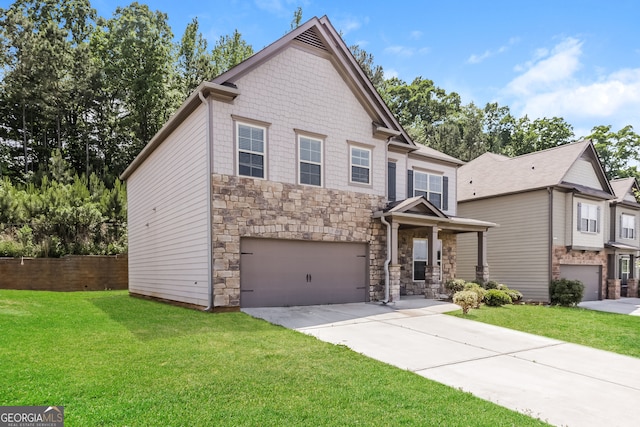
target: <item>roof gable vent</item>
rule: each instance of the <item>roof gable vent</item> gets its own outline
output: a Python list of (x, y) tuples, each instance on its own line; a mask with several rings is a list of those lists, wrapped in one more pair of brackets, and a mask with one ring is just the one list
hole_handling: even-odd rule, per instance
[(298, 41), (319, 49), (326, 51), (328, 51), (322, 40), (313, 27), (312, 27), (302, 33), (294, 38)]

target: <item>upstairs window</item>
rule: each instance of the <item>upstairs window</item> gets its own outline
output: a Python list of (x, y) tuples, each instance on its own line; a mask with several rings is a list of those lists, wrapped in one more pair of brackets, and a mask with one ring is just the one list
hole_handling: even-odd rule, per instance
[(370, 167), (371, 161), (371, 150), (358, 147), (351, 147), (351, 183), (371, 184), (371, 179)]
[(322, 151), (322, 140), (307, 137), (303, 136), (299, 136), (298, 141), (299, 163), (299, 183), (302, 184), (317, 186), (322, 186), (322, 162), (323, 158)]
[(578, 231), (597, 233), (599, 232), (599, 216), (600, 210), (598, 206), (593, 204), (585, 203), (578, 203)]
[(266, 128), (239, 123), (237, 124), (238, 168), (238, 174), (242, 176), (247, 176), (257, 178), (265, 178), (265, 142)]
[(627, 239), (635, 239), (635, 216), (626, 214), (621, 214), (621, 237)]
[(423, 196), (437, 208), (442, 210), (443, 202), (443, 177), (440, 175), (429, 174), (424, 172), (414, 171), (413, 175), (414, 179), (414, 196)]

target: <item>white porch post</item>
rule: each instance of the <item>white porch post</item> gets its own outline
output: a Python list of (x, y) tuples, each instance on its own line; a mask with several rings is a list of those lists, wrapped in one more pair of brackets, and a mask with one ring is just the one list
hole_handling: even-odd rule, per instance
[(401, 267), (398, 263), (398, 235), (399, 223), (395, 221), (391, 221), (391, 261), (389, 267), (390, 278), (389, 283), (389, 297), (390, 301), (396, 301), (400, 300), (400, 289)]
[(425, 271), (425, 298), (437, 298), (441, 292), (440, 269), (437, 263), (438, 239), (438, 226), (432, 226), (427, 228), (427, 232), (428, 244), (427, 263)]

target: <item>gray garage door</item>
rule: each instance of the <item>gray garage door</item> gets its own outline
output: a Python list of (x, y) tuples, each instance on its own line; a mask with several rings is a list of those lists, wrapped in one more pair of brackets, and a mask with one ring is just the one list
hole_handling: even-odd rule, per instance
[(598, 300), (600, 295), (601, 267), (592, 265), (560, 265), (560, 277), (562, 278), (581, 281), (584, 285), (584, 290), (583, 301), (587, 301)]
[(368, 296), (367, 245), (362, 243), (293, 241), (287, 240), (241, 238), (241, 262), (240, 266), (241, 286), (241, 307), (287, 306), (359, 302), (366, 301)]

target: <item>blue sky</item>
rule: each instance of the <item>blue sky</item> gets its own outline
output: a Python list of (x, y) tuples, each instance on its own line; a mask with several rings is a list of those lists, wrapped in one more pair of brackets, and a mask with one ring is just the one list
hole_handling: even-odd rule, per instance
[[(531, 118), (560, 116), (573, 125), (577, 137), (587, 135), (595, 125), (612, 125), (616, 131), (629, 123), (640, 134), (640, 2), (633, 0), (539, 0), (397, 1), (241, 0), (177, 0), (169, 1), (149, 0), (140, 2), (167, 13), (175, 36), (179, 38), (193, 17), (198, 17), (202, 31), (211, 45), (221, 36), (238, 29), (245, 39), (256, 51), (276, 40), (289, 30), (293, 12), (299, 5), (303, 9), (303, 22), (312, 17), (327, 15), (349, 45), (356, 43), (374, 55), (375, 62), (383, 67), (387, 75), (410, 81), (419, 76), (431, 79), (441, 88), (459, 93), (464, 104), (472, 102), (480, 106), (495, 101), (508, 106), (517, 117), (526, 114)], [(110, 17), (117, 6), (126, 6), (129, 2), (118, 0), (91, 0), (101, 16)]]

